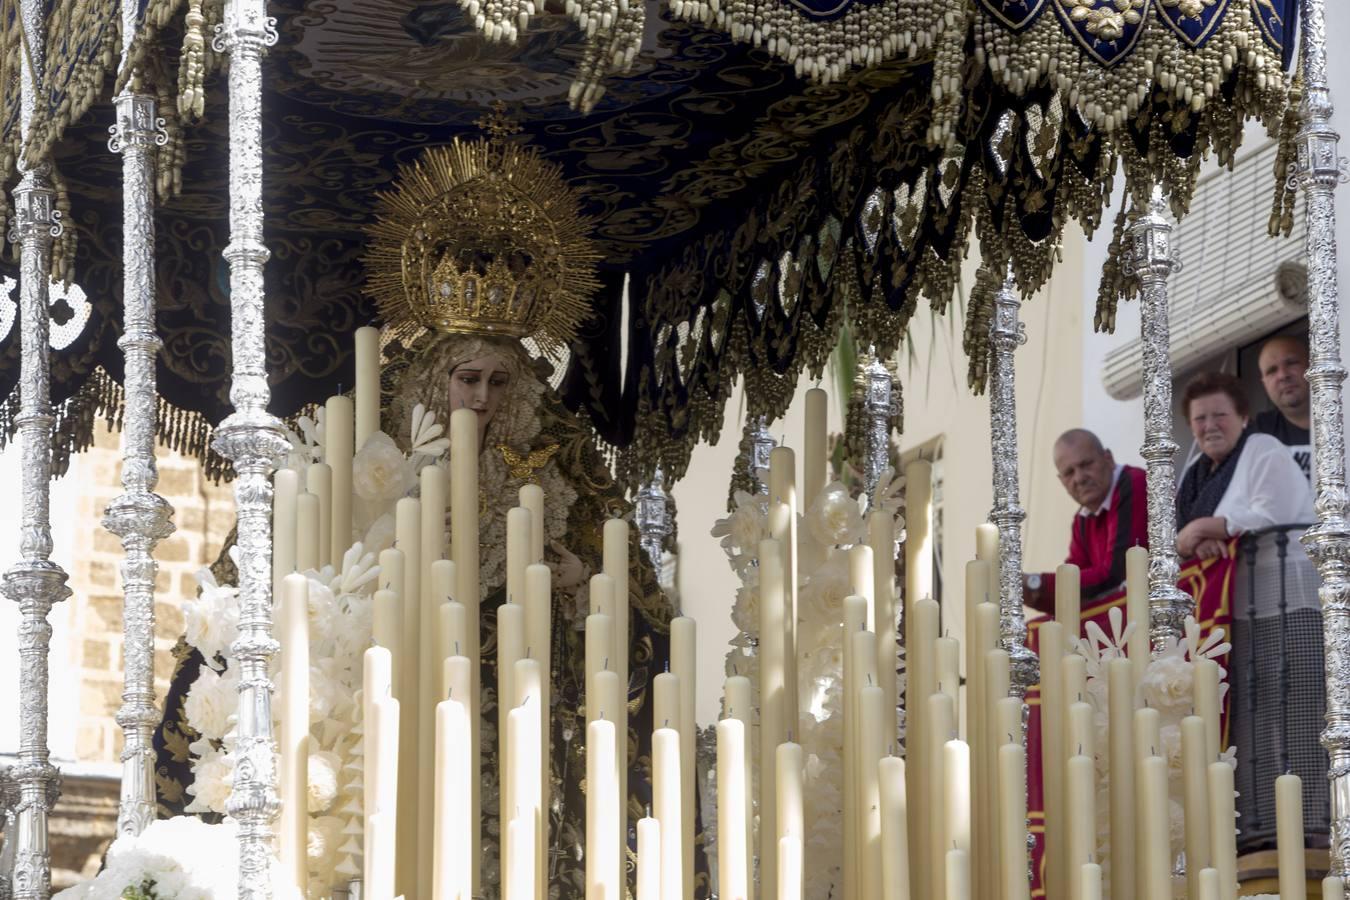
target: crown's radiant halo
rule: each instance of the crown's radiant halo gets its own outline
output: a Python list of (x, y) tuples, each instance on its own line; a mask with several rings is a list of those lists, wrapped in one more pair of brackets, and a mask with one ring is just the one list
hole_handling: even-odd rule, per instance
[(590, 297), (599, 285), (594, 271), (600, 255), (588, 235), (589, 221), (580, 215), (578, 200), (557, 166), (542, 159), (536, 150), (507, 142), (494, 132), (494, 138), (455, 141), (428, 151), (414, 164), (401, 170), (395, 190), (378, 194), (377, 221), (369, 228), (370, 242), (365, 258), (369, 288), (391, 333), (411, 340), (424, 329), (442, 333), (500, 334), (520, 338), (530, 336), (550, 356), (561, 350), (589, 311)]

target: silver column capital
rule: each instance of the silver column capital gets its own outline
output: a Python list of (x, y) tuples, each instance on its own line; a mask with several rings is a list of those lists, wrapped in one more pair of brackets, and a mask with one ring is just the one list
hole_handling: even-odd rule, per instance
[(1183, 638), (1185, 618), (1193, 612), (1194, 600), (1177, 585), (1179, 566), (1176, 547), (1175, 458), (1178, 447), (1172, 437), (1172, 385), (1167, 280), (1171, 273), (1181, 268), (1171, 249), (1171, 228), (1160, 189), (1155, 187), (1147, 204), (1134, 210), (1127, 229), (1123, 270), (1139, 281), (1144, 379), (1145, 440), (1140, 450), (1146, 464), (1149, 551), (1149, 632), (1151, 649), (1156, 653), (1170, 640)]
[(891, 423), (899, 413), (900, 400), (891, 371), (880, 359), (874, 350), (869, 350), (862, 371), (864, 409), (867, 422), (867, 442), (864, 463), (864, 491), (871, 501), (875, 502), (875, 493), (882, 473), (889, 461)]
[(1026, 512), (1020, 507), (1016, 418), (1014, 351), (1026, 341), (1024, 326), (1018, 319), (1021, 302), (1010, 271), (995, 294), (994, 313), (990, 322), (990, 343), (992, 362), (990, 377), (990, 416), (993, 465), (994, 504), (988, 519), (998, 527), (1000, 542), (999, 601), (1000, 609), (1000, 644), (1011, 656), (1011, 688), (1021, 698), (1039, 679), (1038, 658), (1026, 646), (1027, 630), (1023, 611), (1021, 526)]
[(675, 529), (670, 506), (671, 501), (664, 488), (664, 475), (659, 465), (651, 480), (640, 488), (637, 497), (635, 516), (640, 536), (639, 541), (653, 567), (660, 573), (665, 542)]
[(758, 493), (767, 495), (769, 489), (768, 476), (771, 452), (777, 445), (768, 428), (766, 418), (760, 415), (756, 420), (751, 432), (749, 471), (757, 486)]

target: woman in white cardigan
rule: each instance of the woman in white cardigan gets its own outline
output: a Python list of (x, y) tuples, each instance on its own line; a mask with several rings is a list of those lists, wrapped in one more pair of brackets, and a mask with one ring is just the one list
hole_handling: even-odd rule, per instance
[(1309, 484), (1284, 445), (1270, 435), (1247, 433), (1249, 405), (1241, 384), (1234, 376), (1218, 373), (1204, 373), (1191, 380), (1183, 392), (1182, 406), (1201, 454), (1186, 470), (1177, 497), (1178, 528), (1177, 549), (1182, 558), (1224, 555), (1230, 538), (1240, 533), (1279, 525), (1314, 522), (1313, 498)]

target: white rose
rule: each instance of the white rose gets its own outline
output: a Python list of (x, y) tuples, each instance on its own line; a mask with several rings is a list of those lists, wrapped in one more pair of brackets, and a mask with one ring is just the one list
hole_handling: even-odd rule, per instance
[(216, 751), (203, 756), (192, 765), (193, 781), (185, 790), (194, 798), (184, 811), (188, 813), (226, 813), (226, 803), (231, 793), (234, 774), (234, 762), (228, 753)]
[(308, 830), (307, 855), (309, 869), (315, 879), (325, 884), (332, 882), (335, 867), (338, 861), (338, 855), (342, 842), (343, 819), (333, 816), (322, 816), (311, 820)]
[(807, 526), (813, 537), (822, 545), (827, 547), (858, 543), (864, 534), (865, 524), (857, 503), (840, 482), (833, 482), (820, 492), (806, 513)]
[(843, 600), (852, 593), (852, 584), (846, 560), (842, 553), (835, 553), (807, 579), (799, 594), (799, 613), (803, 621), (821, 627), (840, 626), (843, 621)]
[(1178, 656), (1161, 656), (1147, 666), (1139, 687), (1141, 697), (1148, 706), (1159, 710), (1164, 719), (1177, 720), (1189, 713), (1193, 705), (1193, 674), (1191, 664)]
[(327, 812), (338, 794), (338, 773), (342, 763), (337, 754), (327, 751), (318, 751), (309, 754), (307, 763), (308, 767), (307, 806), (308, 812), (312, 814)]
[(733, 606), (731, 616), (733, 622), (740, 631), (750, 633), (758, 633), (760, 609), (759, 604), (759, 592), (756, 584), (744, 584), (737, 590), (736, 599)]
[(197, 678), (190, 687), (184, 703), (184, 711), (191, 726), (206, 740), (221, 740), (232, 726), (232, 719), (238, 708), (238, 696), (239, 678), (229, 670), (222, 676), (209, 667), (201, 667)]
[(361, 499), (372, 502), (396, 500), (405, 494), (409, 480), (409, 469), (408, 462), (391, 437), (381, 432), (375, 432), (355, 455), (352, 465), (352, 478), (353, 490)]

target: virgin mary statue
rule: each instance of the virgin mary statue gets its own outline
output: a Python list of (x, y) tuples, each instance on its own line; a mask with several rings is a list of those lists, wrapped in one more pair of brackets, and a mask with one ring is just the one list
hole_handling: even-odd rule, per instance
[[(584, 621), (589, 609), (589, 578), (602, 570), (602, 524), (629, 510), (585, 422), (568, 410), (546, 380), (552, 363), (587, 312), (598, 257), (571, 191), (556, 167), (507, 138), (499, 123), (488, 138), (435, 148), (402, 172), (396, 189), (381, 196), (366, 258), (370, 289), (384, 321), (382, 380), (388, 401), (381, 412), (384, 433), (408, 436), (428, 412), (444, 423), (455, 409), (473, 410), (478, 422), (481, 612), (482, 856), (483, 894), (494, 897), (502, 832), (498, 812), (497, 608), (506, 600), (506, 515), (526, 483), (543, 487), (545, 560), (554, 571), (551, 649), (552, 786), (547, 862), (550, 897), (584, 896), (585, 762)], [(628, 821), (635, 824), (650, 804), (651, 681), (667, 664), (672, 610), (635, 538), (629, 541), (627, 584), (617, 585), (618, 602), (628, 602), (630, 633), (617, 639), (628, 647)], [(199, 740), (183, 702), (204, 665), (202, 653), (183, 646), (158, 737), (160, 804), (167, 812), (193, 811), (189, 747)], [(707, 895), (706, 873), (695, 876), (695, 895)], [(217, 582), (233, 574), (217, 570)]]

